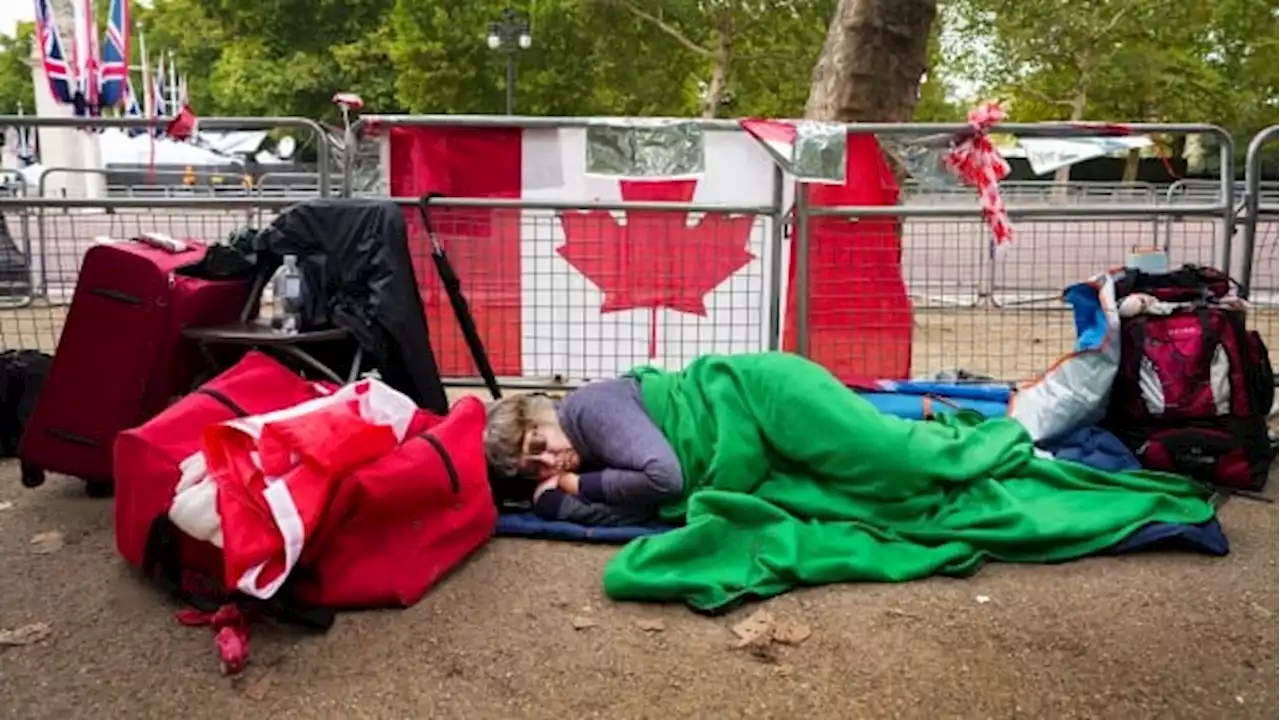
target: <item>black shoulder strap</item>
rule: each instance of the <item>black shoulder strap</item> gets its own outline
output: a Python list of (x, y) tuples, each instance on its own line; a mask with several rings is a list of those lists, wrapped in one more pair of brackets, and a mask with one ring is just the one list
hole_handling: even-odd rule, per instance
[[(217, 597), (188, 589), (184, 584), (179, 539), (180, 531), (166, 514), (161, 514), (152, 522), (147, 535), (143, 563), (143, 572), (163, 590), (179, 602), (204, 612), (214, 612), (225, 603)], [(322, 632), (331, 628), (335, 621), (335, 612), (326, 608), (303, 608), (294, 603), (288, 581), (274, 600), (265, 602), (238, 597), (236, 603), (243, 605), (259, 603), (269, 616), (283, 622)]]
[(436, 194), (427, 194), (422, 197), (419, 203), (419, 208), (425, 230), (432, 247), (432, 257), (442, 283), (449, 297), (451, 305), (477, 368), (493, 398), (501, 399), (501, 391), (462, 289), (460, 280), (450, 263), (442, 246), (436, 237), (431, 219), (429, 206), (432, 199), (442, 195)]

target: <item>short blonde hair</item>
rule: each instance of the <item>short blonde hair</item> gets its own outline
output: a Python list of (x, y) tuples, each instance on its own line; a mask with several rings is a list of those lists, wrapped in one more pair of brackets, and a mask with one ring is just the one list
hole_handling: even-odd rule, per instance
[(529, 430), (546, 422), (555, 422), (555, 402), (549, 396), (538, 394), (519, 394), (506, 397), (496, 402), (488, 409), (486, 427), (483, 440), (486, 459), (490, 466), (503, 477), (514, 477), (518, 475), (524, 451), (524, 437)]

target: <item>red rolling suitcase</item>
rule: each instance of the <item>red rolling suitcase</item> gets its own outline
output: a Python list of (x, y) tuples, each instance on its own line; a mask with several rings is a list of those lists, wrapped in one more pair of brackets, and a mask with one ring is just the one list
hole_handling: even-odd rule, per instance
[(112, 474), (112, 450), (116, 433), (140, 424), (164, 408), (173, 396), (189, 392), (202, 361), (194, 344), (182, 342), (181, 332), (184, 327), (232, 323), (239, 317), (250, 291), (251, 279), (206, 279), (192, 275), (189, 269), (204, 260), (207, 247), (190, 240), (177, 252), (137, 240), (94, 245), (87, 252), (54, 359), (19, 447), (23, 485), (35, 488), (43, 483), (45, 469), (85, 479), (91, 493), (109, 491)]

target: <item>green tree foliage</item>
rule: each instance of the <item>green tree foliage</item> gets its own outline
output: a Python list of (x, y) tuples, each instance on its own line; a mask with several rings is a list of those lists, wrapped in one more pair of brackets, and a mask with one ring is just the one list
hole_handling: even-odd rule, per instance
[(644, 3), (631, 0), (593, 0), (596, 6), (620, 10), (643, 22), (638, 29), (642, 38), (660, 34), (675, 42), (675, 51), (693, 64), (693, 71), (685, 76), (685, 90), (702, 115), (712, 117), (723, 113), (730, 106), (740, 114), (783, 116), (800, 114), (808, 91), (809, 80), (835, 5), (834, 0), (654, 0)]
[[(144, 36), (153, 67), (158, 56), (172, 54), (180, 73), (187, 75), (193, 107), (202, 115), (301, 115), (337, 121), (330, 97), (339, 89), (359, 93), (370, 112), (500, 113), (504, 111), (506, 54), (489, 49), (485, 41), (488, 25), (511, 6), (531, 23), (534, 41), (530, 49), (517, 51), (517, 111), (523, 114), (578, 115), (697, 115), (709, 109), (723, 115), (800, 116), (834, 0), (650, 0), (630, 2), (615, 0), (281, 0), (154, 0), (149, 6), (134, 3), (135, 30)], [(26, 75), (0, 71), (21, 86)], [(143, 60), (135, 33), (134, 63)], [(710, 89), (719, 68), (721, 85)]]
[[(1102, 74), (1143, 37), (1147, 25), (1158, 18), (1158, 0), (1040, 0), (1033, 3), (1014, 0), (954, 0), (952, 17), (957, 34), (969, 45), (965, 51), (986, 51), (980, 60), (970, 60), (967, 66), (987, 89), (1010, 101), (1012, 114), (1020, 118), (1047, 117), (1076, 120), (1084, 119)], [(984, 39), (990, 46), (979, 45)]]
[(1208, 10), (1208, 29), (1200, 33), (1198, 47), (1203, 48), (1205, 65), (1199, 92), (1204, 101), (1197, 109), (1186, 109), (1189, 117), (1219, 124), (1240, 137), (1247, 133), (1251, 136), (1264, 127), (1276, 123), (1280, 105), (1280, 75), (1276, 72), (1280, 58), (1280, 15), (1276, 3), (1268, 0), (1217, 0), (1205, 3)]
[[(188, 77), (190, 97), (198, 113), (208, 115), (303, 115), (336, 121), (330, 97), (339, 89), (359, 93), (373, 112), (494, 113), (503, 111), (506, 55), (489, 49), (485, 41), (488, 26), (509, 4), (492, 0), (278, 0), (268, 3), (243, 0), (156, 0), (148, 6), (134, 3), (136, 30), (145, 37), (151, 64), (171, 54), (180, 72)], [(515, 8), (532, 24), (533, 47), (518, 52), (517, 108), (520, 113), (563, 115), (693, 115), (710, 111), (725, 115), (799, 116), (834, 0), (781, 0), (775, 4), (745, 0), (659, 0), (640, 4), (615, 0), (538, 0)], [(30, 87), (25, 67), (17, 65), (30, 33), (0, 46), (0, 89)], [(942, 83), (930, 83), (923, 94), (945, 105)], [(143, 61), (135, 33), (134, 63)]]
[(0, 35), (0, 114), (14, 114), (20, 106), (28, 113), (33, 113), (35, 103), (31, 69), (28, 59), (32, 57), (34, 37), (34, 24), (20, 22), (13, 36)]
[(979, 82), (983, 91), (1010, 100), (1011, 115), (1018, 120), (1081, 119), (1090, 120), (1217, 123), (1243, 137), (1277, 120), (1277, 8), (1272, 0), (1183, 0), (1173, 3), (1139, 0), (949, 0), (945, 21), (952, 37), (951, 56), (955, 67)]
[(137, 4), (138, 30), (146, 34), (149, 52), (172, 51), (180, 71), (187, 74), (193, 106), (202, 114), (235, 115), (284, 114), (333, 119), (337, 116), (330, 100), (335, 91), (350, 89), (349, 84), (388, 70), (371, 55), (379, 46), (376, 35), (391, 7), (391, 0), (275, 0), (268, 2), (242, 0), (155, 0), (149, 9)]
[(927, 51), (927, 62), (928, 66), (925, 79), (920, 88), (920, 96), (916, 107), (915, 118), (918, 122), (956, 122), (964, 119), (966, 110), (953, 96), (954, 90), (951, 84), (951, 74), (948, 70), (948, 60), (941, 41), (941, 36), (944, 26), (944, 22), (934, 22)]

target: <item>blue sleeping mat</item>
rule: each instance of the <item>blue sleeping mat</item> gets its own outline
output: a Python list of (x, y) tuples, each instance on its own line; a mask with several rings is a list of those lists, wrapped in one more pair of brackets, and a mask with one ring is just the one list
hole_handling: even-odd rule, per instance
[[(930, 397), (949, 405), (976, 411), (988, 416), (1004, 416), (1011, 389), (1002, 385), (952, 385), (929, 382), (881, 382), (879, 391), (860, 389), (856, 390), (884, 412), (911, 419), (923, 419), (927, 405), (923, 398)], [(667, 531), (671, 526), (658, 523), (618, 527), (590, 527), (567, 522), (543, 520), (531, 512), (500, 514), (496, 532), (499, 536), (609, 544), (623, 544), (637, 537)], [(1178, 548), (1217, 556), (1229, 554), (1229, 543), (1216, 518), (1199, 525), (1153, 523), (1138, 530), (1110, 550), (1115, 554), (1150, 549)], [(1139, 463), (1129, 450), (1109, 432), (1093, 427), (1081, 429), (1043, 448), (1060, 458), (1090, 465), (1106, 471), (1121, 471), (1139, 468)]]

